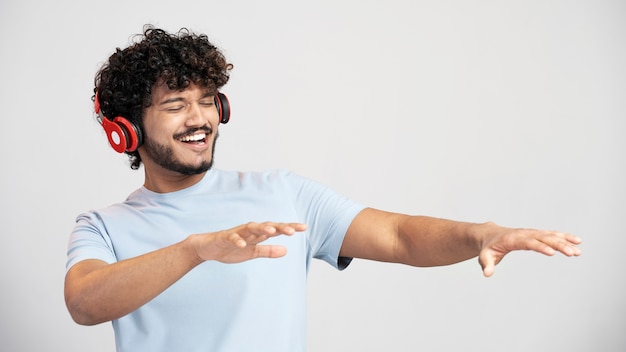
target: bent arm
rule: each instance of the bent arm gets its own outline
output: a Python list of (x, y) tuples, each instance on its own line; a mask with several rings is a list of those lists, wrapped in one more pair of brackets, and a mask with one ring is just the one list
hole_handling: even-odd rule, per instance
[(200, 263), (209, 260), (215, 260), (226, 263), (235, 263), (262, 257), (267, 258), (277, 258), (286, 255), (286, 249), (281, 246), (259, 244), (268, 238), (281, 235), (291, 235), (298, 231), (304, 231), (307, 227), (302, 224), (268, 223), (249, 223), (232, 229), (218, 232), (193, 235), (178, 243), (140, 256), (109, 264), (99, 260), (84, 260), (74, 265), (68, 272), (65, 279), (65, 298), (67, 307), (73, 319), (79, 324), (92, 325), (119, 318), (135, 310), (151, 300), (169, 287)]
[(575, 245), (581, 242), (578, 237), (554, 231), (547, 231), (528, 229), (512, 229), (489, 223), (477, 224), (423, 216), (412, 216), (367, 208), (357, 215), (347, 233), (340, 254), (342, 256), (360, 258), (419, 266), (437, 266), (453, 264), (478, 256), (485, 275), (490, 276), (495, 265), (508, 253), (515, 250), (531, 250), (549, 255), (559, 251), (568, 256), (579, 255), (580, 251)]
[(133, 311), (155, 297), (173, 284), (198, 264), (187, 241), (183, 241), (177, 244), (137, 257), (111, 264), (98, 260), (84, 260), (74, 265), (68, 272), (65, 279), (65, 298), (67, 307), (72, 317), (77, 323), (85, 325), (93, 325), (119, 318)]

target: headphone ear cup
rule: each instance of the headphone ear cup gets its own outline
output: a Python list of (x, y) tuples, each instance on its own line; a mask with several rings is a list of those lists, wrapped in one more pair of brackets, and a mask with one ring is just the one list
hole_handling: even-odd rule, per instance
[(142, 137), (140, 129), (136, 127), (137, 126), (125, 118), (117, 116), (112, 122), (106, 118), (102, 118), (102, 126), (104, 129), (111, 147), (118, 153), (129, 152), (133, 152), (141, 145)]
[(94, 109), (99, 121), (104, 129), (108, 140), (112, 148), (119, 153), (135, 151), (142, 143), (143, 138), (142, 133), (140, 128), (130, 121), (123, 117), (119, 116), (113, 119), (112, 121), (102, 114), (98, 95), (96, 92), (94, 99)]
[(142, 134), (140, 129), (134, 123), (123, 117), (119, 116), (112, 121), (123, 127), (122, 128), (126, 141), (126, 145), (125, 152), (132, 152), (136, 150), (141, 145), (142, 141)]
[(217, 96), (215, 98), (215, 104), (217, 108), (220, 121), (220, 123), (225, 124), (229, 122), (230, 118), (230, 105), (228, 99), (226, 95), (218, 92)]

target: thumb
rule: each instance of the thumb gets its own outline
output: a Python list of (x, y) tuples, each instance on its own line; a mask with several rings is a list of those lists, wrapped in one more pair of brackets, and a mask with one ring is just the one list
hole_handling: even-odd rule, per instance
[(495, 271), (496, 259), (492, 256), (485, 252), (483, 252), (479, 255), (478, 259), (479, 263), (481, 266), (483, 271), (483, 275), (486, 277), (491, 277)]
[(255, 248), (254, 258), (278, 258), (282, 257), (287, 254), (287, 250), (285, 247), (278, 245), (256, 245)]

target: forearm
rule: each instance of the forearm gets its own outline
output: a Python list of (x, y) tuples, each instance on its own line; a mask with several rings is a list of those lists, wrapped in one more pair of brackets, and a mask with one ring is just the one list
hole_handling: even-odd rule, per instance
[(188, 243), (190, 241), (186, 240), (174, 245), (137, 257), (121, 261), (110, 265), (100, 261), (90, 260), (78, 263), (67, 273), (65, 288), (66, 304), (74, 320), (80, 324), (91, 325), (119, 318), (135, 310), (158, 295), (178, 280), (199, 263)]
[(439, 266), (457, 263), (477, 256), (480, 252), (483, 234), (491, 224), (478, 224), (421, 216), (401, 216), (397, 222), (397, 227), (398, 244), (395, 251), (396, 261), (402, 263), (417, 266)]
[(479, 235), (484, 225), (475, 224), (422, 216), (412, 216), (366, 208), (353, 221), (345, 237), (340, 254), (342, 256), (406, 264), (416, 266), (434, 266), (451, 264), (471, 258), (479, 254), (481, 242)]

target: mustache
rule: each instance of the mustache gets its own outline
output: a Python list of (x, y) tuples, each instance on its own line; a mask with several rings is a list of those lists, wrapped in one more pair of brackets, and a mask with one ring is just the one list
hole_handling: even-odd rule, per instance
[(207, 135), (212, 134), (213, 130), (210, 126), (206, 125), (205, 126), (188, 129), (187, 131), (175, 134), (173, 138), (178, 139), (185, 137), (186, 136), (192, 135), (198, 132), (203, 132), (207, 134)]

